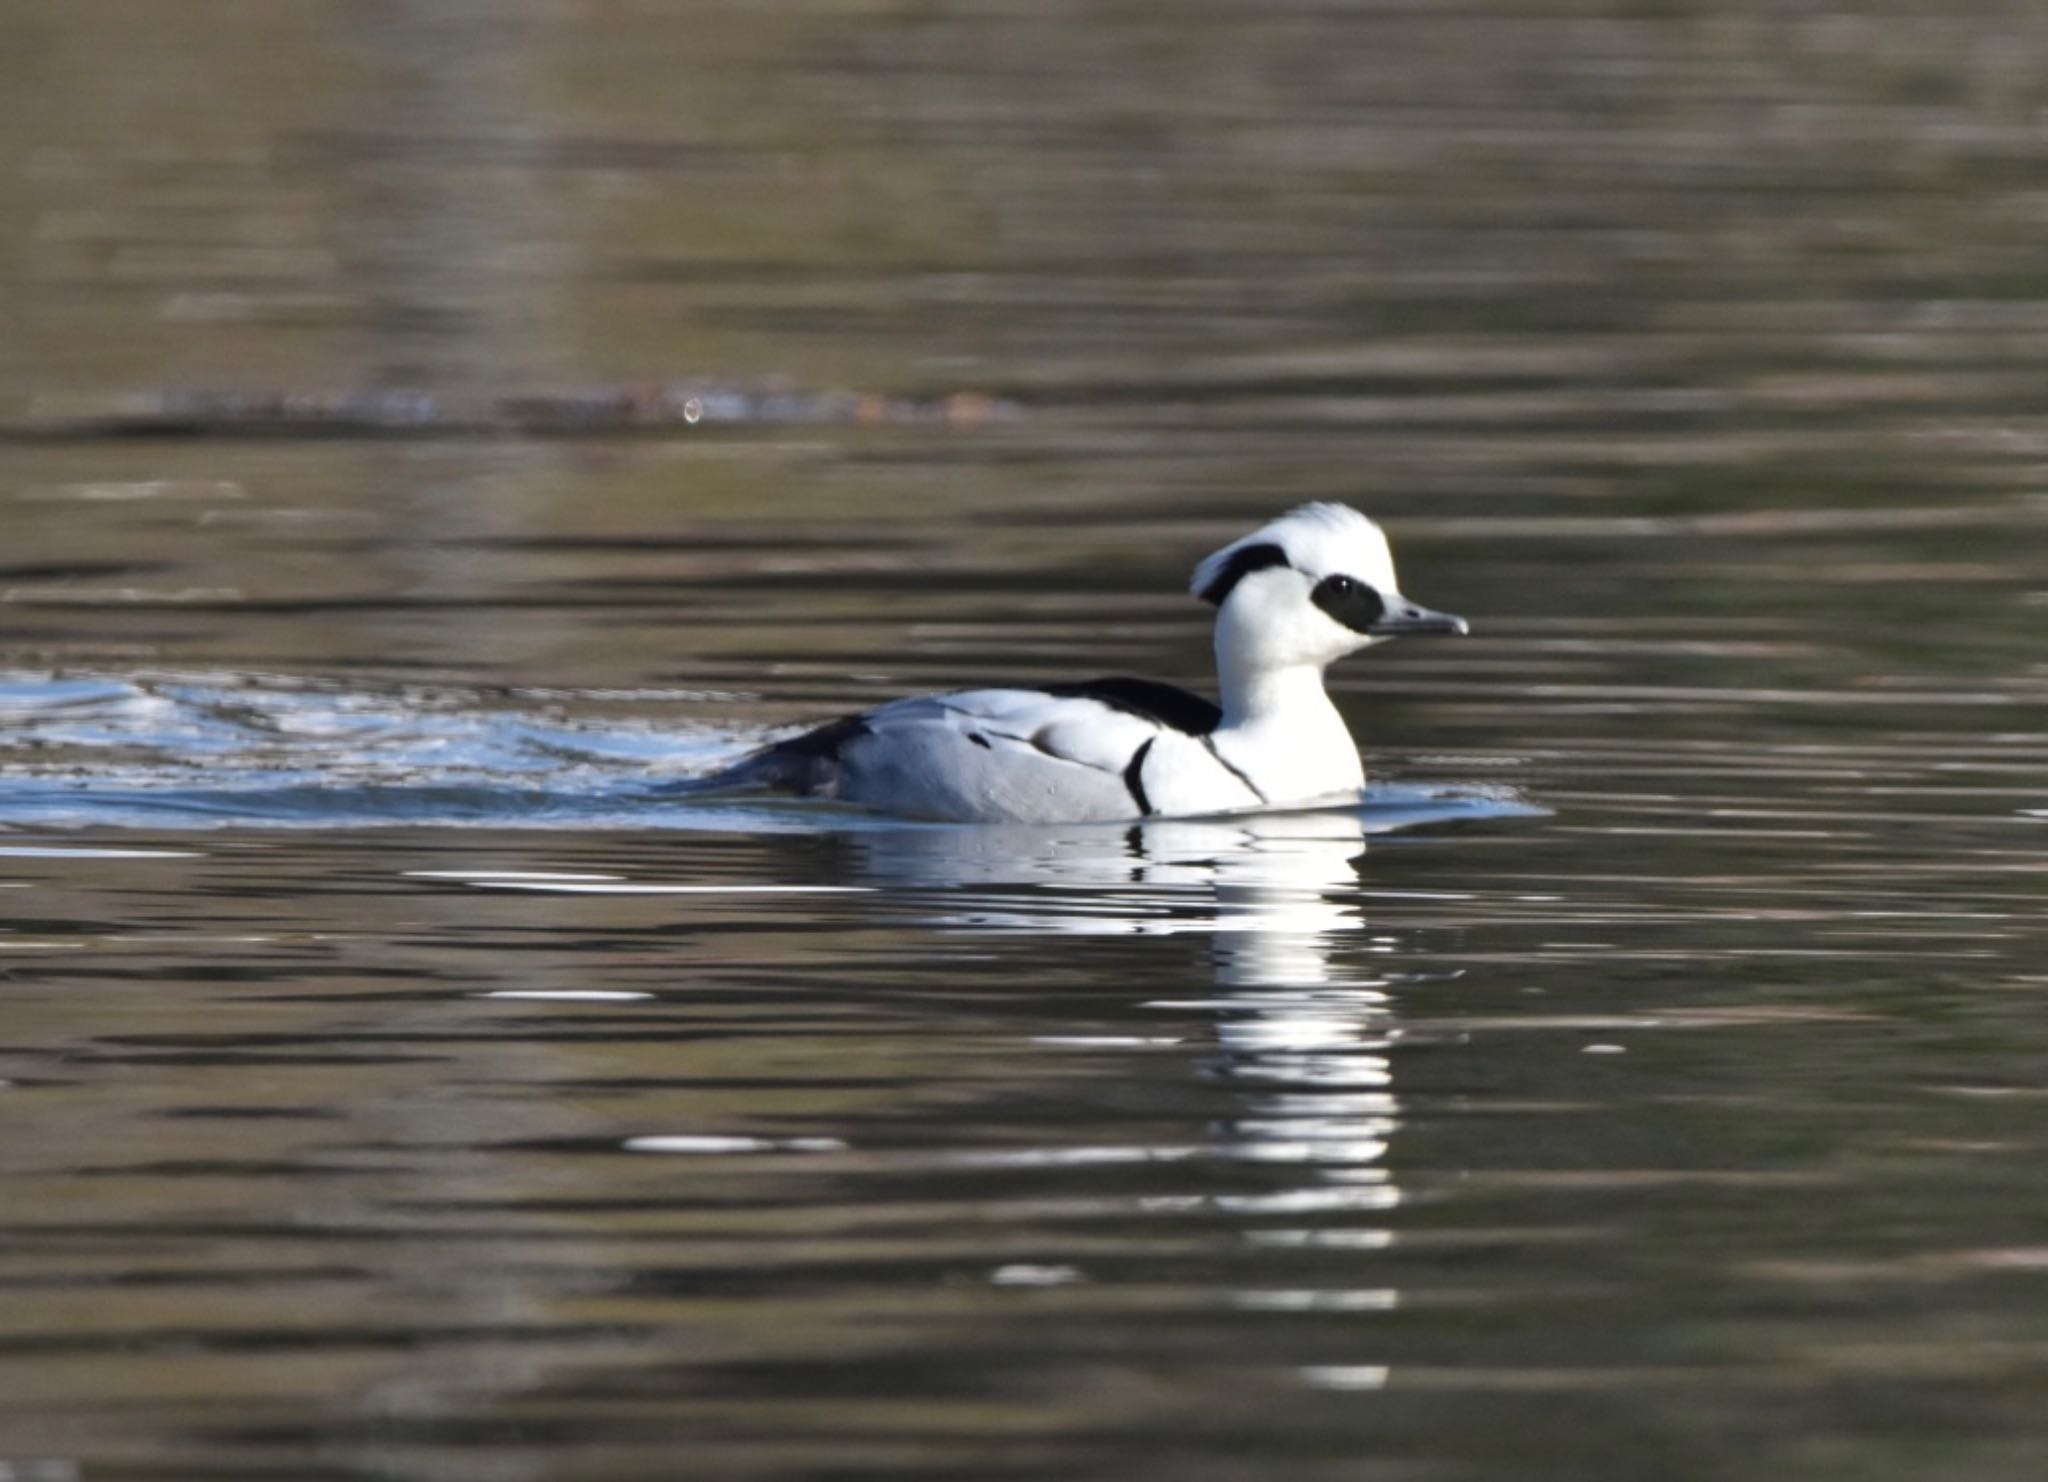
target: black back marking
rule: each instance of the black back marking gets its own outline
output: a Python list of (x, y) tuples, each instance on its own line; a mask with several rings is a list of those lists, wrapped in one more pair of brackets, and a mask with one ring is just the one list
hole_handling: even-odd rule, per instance
[(983, 734), (969, 732), (966, 737), (970, 742), (984, 749), (993, 750), (992, 743)]
[(1198, 595), (1204, 601), (1220, 607), (1241, 580), (1250, 573), (1272, 567), (1289, 565), (1288, 559), (1281, 546), (1271, 543), (1259, 543), (1237, 549), (1213, 579)]
[(1058, 697), (1092, 699), (1111, 708), (1148, 719), (1164, 727), (1193, 736), (1208, 736), (1219, 727), (1223, 711), (1213, 702), (1172, 685), (1129, 677), (1104, 677), (1083, 682), (1048, 685), (1044, 692)]
[(855, 714), (832, 721), (802, 734), (774, 744), (767, 750), (772, 754), (810, 759), (834, 759), (853, 741), (872, 733), (864, 714)]
[(1340, 574), (1326, 577), (1313, 588), (1311, 598), (1315, 605), (1336, 621), (1357, 632), (1369, 634), (1386, 613), (1386, 604), (1380, 593), (1369, 584), (1352, 577)]
[(1149, 816), (1152, 811), (1142, 779), (1142, 772), (1145, 761), (1157, 738), (1148, 739), (1137, 748), (1123, 773), (1123, 780), (1142, 816)]

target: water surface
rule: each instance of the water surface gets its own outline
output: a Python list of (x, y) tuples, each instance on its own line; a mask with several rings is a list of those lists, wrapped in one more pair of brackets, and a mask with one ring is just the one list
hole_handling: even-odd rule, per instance
[[(2037, 1478), (2048, 1437), (2048, 1190), (2044, 1185), (2048, 668), (2039, 21), (1993, 4), (1869, 17), (1804, 6), (962, 9), (414, 3), (344, 8), (82, 2), (0, 21), (0, 235), (15, 284), (0, 376), (0, 1464), (20, 1478), (1069, 1478), (1138, 1479)], [(1345, 498), (1388, 522), (1411, 594), (1474, 620), (1469, 640), (1388, 644), (1334, 674), (1375, 780), (1362, 810), (1100, 829), (934, 829), (782, 804), (686, 808), (645, 794), (783, 727), (929, 687), (1124, 672), (1207, 686), (1205, 611), (1183, 594), (1192, 561), (1283, 506)]]

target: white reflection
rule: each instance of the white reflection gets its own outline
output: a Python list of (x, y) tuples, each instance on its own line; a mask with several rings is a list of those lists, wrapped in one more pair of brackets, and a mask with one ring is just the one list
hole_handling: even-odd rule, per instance
[(709, 1134), (691, 1135), (652, 1135), (627, 1138), (621, 1145), (628, 1151), (652, 1153), (710, 1156), (776, 1152), (844, 1152), (848, 1146), (843, 1140), (827, 1137), (766, 1138)]
[(1394, 1289), (1338, 1290), (1312, 1290), (1246, 1291), (1238, 1295), (1238, 1305), (1248, 1310), (1285, 1311), (1388, 1311), (1398, 1307), (1398, 1294)]
[(1313, 1387), (1336, 1390), (1378, 1390), (1385, 1387), (1391, 1376), (1391, 1369), (1385, 1365), (1349, 1365), (1339, 1366), (1318, 1365), (1305, 1367), (1300, 1371), (1304, 1380)]
[(1070, 1284), (1084, 1279), (1077, 1267), (1066, 1265), (1011, 1264), (1000, 1267), (991, 1272), (989, 1279), (992, 1284), (1006, 1286), (1050, 1287)]
[(1097, 935), (1159, 935), (1244, 932), (1262, 939), (1248, 949), (1281, 955), (1247, 971), (1271, 976), (1316, 970), (1314, 940), (1329, 932), (1358, 929), (1355, 903), (1332, 901), (1327, 891), (1357, 881), (1353, 861), (1365, 848), (1365, 824), (1352, 812), (1296, 812), (1148, 822), (1127, 826), (916, 828), (878, 830), (849, 836), (864, 853), (865, 874), (877, 885), (943, 891), (959, 903), (934, 919), (942, 925)]
[[(1143, 1000), (1144, 1006), (1176, 1020), (1166, 1035), (1040, 1036), (1037, 1044), (1126, 1050), (1198, 1042), (1196, 1024), (1206, 1019), (1217, 1048), (1201, 1071), (1234, 1091), (1232, 1113), (1203, 1127), (1200, 1143), (1153, 1147), (1017, 1149), (975, 1157), (1009, 1166), (1066, 1166), (1080, 1161), (1175, 1162), (1198, 1156), (1290, 1169), (1279, 1183), (1240, 1194), (1141, 1195), (1135, 1206), (1155, 1214), (1220, 1213), (1244, 1220), (1246, 1241), (1269, 1250), (1351, 1250), (1367, 1262), (1394, 1239), (1382, 1216), (1402, 1201), (1385, 1160), (1401, 1119), (1389, 1054), (1399, 1037), (1386, 977), (1376, 963), (1394, 944), (1367, 931), (1359, 882), (1368, 830), (1356, 812), (1299, 812), (1151, 822), (1126, 828), (900, 830), (860, 836), (870, 879), (895, 890), (932, 890), (936, 922), (962, 929), (1036, 934), (1209, 935), (1212, 982), (1195, 991)], [(1332, 1289), (1259, 1287), (1222, 1294), (1242, 1311), (1351, 1313), (1388, 1311), (1399, 1303), (1392, 1288), (1349, 1283)], [(1301, 1371), (1310, 1383), (1365, 1389), (1385, 1380), (1384, 1367), (1362, 1365)]]

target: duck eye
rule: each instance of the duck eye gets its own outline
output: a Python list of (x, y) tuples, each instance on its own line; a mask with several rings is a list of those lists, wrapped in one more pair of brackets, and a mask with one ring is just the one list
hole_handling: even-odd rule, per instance
[(1385, 612), (1385, 602), (1371, 585), (1347, 575), (1330, 575), (1317, 584), (1311, 594), (1311, 601), (1334, 620), (1360, 633), (1368, 633)]

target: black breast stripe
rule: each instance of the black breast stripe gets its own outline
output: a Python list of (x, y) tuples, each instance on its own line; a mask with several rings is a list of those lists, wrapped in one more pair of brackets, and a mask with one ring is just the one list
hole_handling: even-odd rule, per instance
[(1142, 816), (1150, 816), (1152, 809), (1142, 779), (1142, 772), (1145, 761), (1157, 738), (1149, 738), (1138, 747), (1123, 773), (1123, 780)]
[(1228, 771), (1242, 783), (1262, 803), (1270, 803), (1270, 799), (1251, 780), (1243, 771), (1221, 756), (1212, 737), (1204, 736), (1202, 741), (1212, 756)]

